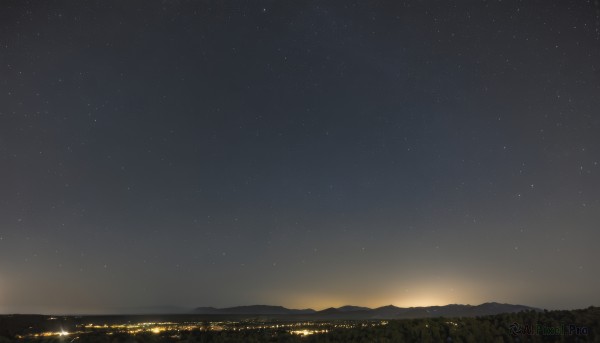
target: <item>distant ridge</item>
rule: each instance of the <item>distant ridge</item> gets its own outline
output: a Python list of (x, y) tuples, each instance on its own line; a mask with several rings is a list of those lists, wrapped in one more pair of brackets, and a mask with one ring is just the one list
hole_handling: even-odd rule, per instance
[(343, 312), (360, 311), (364, 311), (371, 310), (370, 308), (366, 307), (355, 306), (349, 305), (345, 305), (347, 306), (344, 306), (337, 308), (337, 310)]
[(299, 316), (309, 319), (400, 319), (438, 317), (470, 317), (499, 314), (504, 313), (511, 313), (529, 310), (541, 311), (539, 309), (523, 305), (505, 304), (494, 302), (490, 302), (477, 305), (469, 305), (453, 304), (442, 306), (414, 307), (403, 308), (390, 305), (384, 306), (373, 309), (365, 307), (348, 305), (337, 308), (328, 308), (320, 311), (316, 311), (312, 309), (290, 309), (280, 306), (261, 305), (241, 306), (225, 308), (203, 307), (196, 308), (193, 312), (194, 314), (211, 315), (274, 315), (279, 316), (286, 315)]
[(312, 309), (305, 309), (301, 310), (295, 309), (288, 309), (281, 306), (259, 305), (252, 305), (248, 306), (241, 306), (226, 308), (200, 307), (195, 309), (193, 313), (200, 314), (227, 314), (238, 315), (236, 314), (245, 315), (282, 315), (305, 314), (315, 313), (316, 311)]

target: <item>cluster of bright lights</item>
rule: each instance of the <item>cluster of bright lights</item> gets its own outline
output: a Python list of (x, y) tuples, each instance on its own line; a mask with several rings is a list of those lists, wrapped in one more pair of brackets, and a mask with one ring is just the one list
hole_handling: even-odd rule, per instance
[(362, 323), (350, 321), (318, 322), (305, 321), (303, 322), (277, 322), (271, 323), (259, 321), (255, 322), (220, 321), (207, 323), (203, 322), (186, 322), (182, 323), (164, 322), (153, 322), (118, 324), (80, 324), (75, 331), (69, 332), (61, 328), (61, 331), (37, 333), (25, 336), (20, 338), (29, 337), (45, 337), (56, 336), (60, 337), (71, 336), (77, 338), (77, 335), (95, 332), (102, 332), (108, 335), (112, 335), (116, 333), (126, 333), (132, 335), (144, 332), (156, 334), (160, 334), (164, 332), (176, 332), (197, 330), (212, 331), (221, 331), (225, 330), (238, 331), (262, 329), (267, 329), (284, 330), (296, 335), (305, 336), (322, 333), (327, 333), (332, 328), (350, 328), (372, 326), (386, 325), (388, 321), (381, 321), (366, 323)]
[(45, 337), (60, 336), (58, 337), (66, 336), (70, 335), (70, 333), (66, 331), (61, 329), (61, 331), (55, 332), (53, 331), (49, 332), (45, 332), (28, 335), (31, 337), (35, 337), (36, 338), (41, 337)]
[(305, 329), (303, 330), (292, 330), (291, 333), (294, 334), (304, 336), (306, 336), (318, 333), (326, 333), (329, 331), (327, 330), (311, 330)]

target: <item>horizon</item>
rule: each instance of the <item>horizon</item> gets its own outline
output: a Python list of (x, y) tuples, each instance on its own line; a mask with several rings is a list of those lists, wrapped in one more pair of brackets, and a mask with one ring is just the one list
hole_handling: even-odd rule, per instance
[[(476, 307), (487, 304), (493, 304), (523, 306), (538, 310), (559, 311), (581, 310), (591, 307), (599, 307), (592, 304), (584, 307), (562, 308), (546, 308), (533, 306), (528, 304), (493, 301), (487, 301), (475, 304), (461, 303), (449, 303), (442, 305), (438, 304), (432, 305), (406, 306), (399, 306), (394, 304), (390, 304), (375, 306), (369, 306), (350, 304), (335, 306), (331, 306), (319, 308), (310, 306), (308, 307), (291, 307), (283, 305), (271, 304), (260, 304), (256, 303), (247, 305), (221, 306), (196, 306), (192, 307), (172, 305), (142, 306), (125, 309), (125, 308), (101, 311), (93, 313), (87, 312), (0, 312), (0, 315), (40, 315), (51, 316), (55, 315), (60, 316), (97, 316), (112, 315), (117, 316), (138, 315), (142, 316), (147, 315), (194, 315), (195, 310), (203, 308), (212, 308), (217, 310), (244, 307), (262, 306), (273, 307), (281, 307), (290, 310), (312, 310), (317, 312), (333, 308), (336, 309), (347, 306), (356, 307), (362, 307), (371, 310), (391, 306), (399, 308), (417, 308), (440, 307), (455, 305)], [(128, 311), (158, 309), (173, 308), (183, 312), (125, 312)]]
[(3, 2), (0, 6), (0, 192), (0, 312), (89, 313), (159, 304), (210, 304), (226, 307), (252, 303), (284, 304), (289, 308), (392, 304), (400, 307), (483, 303), (489, 300), (549, 309), (585, 308), (600, 303), (600, 115), (600, 2), (412, 1), (145, 1), (138, 3), (110, 0), (95, 3), (61, 1)]

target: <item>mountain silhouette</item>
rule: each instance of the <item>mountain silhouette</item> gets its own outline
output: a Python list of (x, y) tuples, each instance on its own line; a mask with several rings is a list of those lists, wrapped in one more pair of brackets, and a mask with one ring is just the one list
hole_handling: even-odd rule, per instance
[(200, 314), (220, 314), (243, 315), (283, 315), (306, 314), (315, 313), (316, 311), (312, 309), (304, 309), (300, 310), (296, 309), (289, 309), (281, 306), (259, 305), (252, 305), (248, 306), (239, 306), (227, 308), (201, 307), (195, 309), (193, 313)]
[(291, 316), (299, 317), (309, 319), (398, 319), (438, 317), (470, 317), (508, 313), (532, 310), (539, 311), (539, 309), (523, 305), (504, 304), (495, 302), (489, 302), (478, 305), (473, 305), (451, 304), (443, 306), (414, 307), (404, 308), (389, 305), (371, 309), (372, 308), (348, 305), (337, 308), (332, 307), (320, 311), (316, 311), (312, 309), (289, 309), (282, 306), (261, 305), (241, 306), (225, 308), (203, 307), (196, 308), (193, 312), (194, 314), (211, 315), (258, 315)]
[(355, 306), (349, 305), (345, 305), (347, 306), (343, 306), (336, 309), (339, 311), (344, 312), (361, 311), (364, 311), (371, 310), (371, 309), (367, 307)]

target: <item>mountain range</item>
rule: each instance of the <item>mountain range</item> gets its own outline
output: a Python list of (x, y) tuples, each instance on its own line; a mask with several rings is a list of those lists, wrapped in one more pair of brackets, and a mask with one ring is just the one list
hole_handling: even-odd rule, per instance
[(337, 308), (329, 308), (318, 311), (311, 309), (290, 309), (280, 306), (259, 305), (241, 306), (225, 308), (203, 307), (196, 308), (192, 313), (203, 315), (245, 315), (268, 316), (293, 316), (311, 319), (402, 319), (415, 318), (440, 317), (470, 317), (518, 312), (528, 310), (532, 310), (539, 311), (539, 309), (522, 305), (505, 304), (494, 302), (490, 302), (477, 305), (467, 305), (453, 304), (442, 306), (414, 307), (404, 308), (391, 305), (374, 308), (347, 305)]

